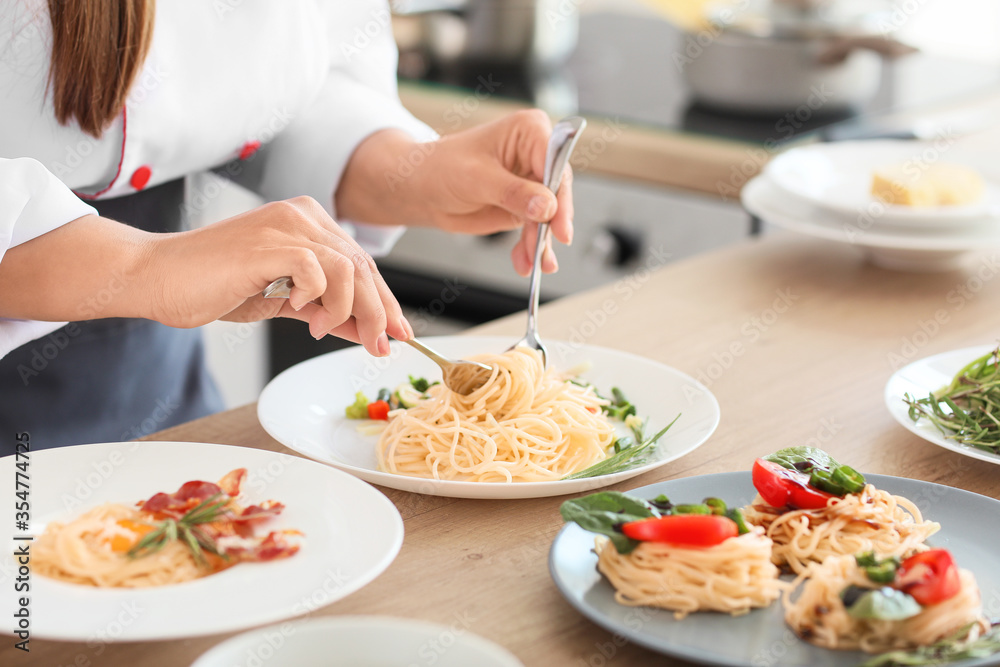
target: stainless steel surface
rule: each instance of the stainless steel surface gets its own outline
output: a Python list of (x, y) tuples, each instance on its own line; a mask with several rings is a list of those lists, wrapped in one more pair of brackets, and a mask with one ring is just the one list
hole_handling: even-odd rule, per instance
[(478, 362), (463, 360), (455, 361), (442, 356), (416, 339), (412, 339), (405, 342), (435, 362), (441, 367), (444, 384), (454, 392), (463, 395), (467, 395), (478, 389), (489, 380), (493, 370), (491, 366)]
[[(483, 385), (489, 378), (493, 370), (491, 366), (478, 362), (449, 359), (415, 339), (404, 341), (441, 366), (443, 383), (454, 392), (463, 395), (468, 395)], [(262, 292), (263, 298), (288, 298), (293, 285), (291, 277), (281, 277), (269, 284)]]
[(263, 298), (288, 298), (293, 285), (291, 277), (282, 277), (275, 280), (266, 287), (262, 292)]
[[(544, 177), (545, 184), (554, 194), (558, 194), (561, 184), (564, 171), (575, 146), (586, 125), (586, 120), (580, 117), (569, 117), (557, 123), (553, 129), (547, 149)], [(526, 346), (541, 352), (544, 369), (547, 365), (548, 353), (538, 335), (537, 328), (537, 313), (539, 302), (542, 258), (549, 241), (549, 222), (538, 225), (534, 259), (530, 280), (529, 301), (527, 315), (527, 328), (525, 336), (511, 347)]]

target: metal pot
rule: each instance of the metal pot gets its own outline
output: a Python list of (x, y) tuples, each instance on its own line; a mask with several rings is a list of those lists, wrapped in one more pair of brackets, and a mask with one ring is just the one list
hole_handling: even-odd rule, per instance
[(841, 112), (867, 103), (878, 92), (884, 57), (894, 57), (914, 51), (874, 30), (879, 15), (871, 13), (837, 13), (840, 6), (832, 2), (819, 3), (767, 0), (750, 4), (750, 9), (741, 13), (716, 14), (708, 17), (711, 27), (685, 36), (683, 53), (679, 57), (687, 83), (698, 100), (709, 106), (756, 113), (788, 112), (804, 105), (815, 111)]
[(878, 90), (882, 72), (882, 57), (870, 51), (853, 50), (840, 62), (828, 64), (821, 61), (829, 46), (824, 39), (763, 37), (723, 30), (708, 44), (693, 52), (684, 62), (684, 76), (693, 94), (703, 104), (721, 109), (759, 113), (787, 112), (805, 106), (814, 111), (836, 112), (862, 105), (872, 99)]
[(469, 60), (505, 64), (522, 64), (544, 67), (555, 66), (565, 61), (576, 47), (579, 25), (578, 3), (567, 0), (466, 0), (460, 3), (453, 0), (439, 0), (436, 7), (432, 0), (414, 4), (411, 10), (402, 2), (403, 13), (420, 14), (422, 21), (422, 35), (423, 49), (434, 62)]

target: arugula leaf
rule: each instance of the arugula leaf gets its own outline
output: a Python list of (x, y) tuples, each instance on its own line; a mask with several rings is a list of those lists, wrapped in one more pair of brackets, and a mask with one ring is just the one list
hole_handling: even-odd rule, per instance
[(619, 553), (629, 553), (640, 543), (627, 537), (616, 528), (621, 524), (660, 516), (660, 512), (652, 505), (646, 501), (617, 492), (601, 492), (565, 501), (560, 508), (560, 513), (566, 522), (574, 522), (588, 531), (607, 536), (615, 546)]
[(861, 589), (861, 594), (857, 595), (859, 588), (855, 586), (848, 586), (841, 595), (844, 601), (847, 613), (854, 618), (859, 619), (888, 620), (903, 620), (917, 615), (922, 611), (922, 607), (913, 597), (906, 593), (887, 586), (882, 588), (869, 590)]
[(914, 667), (928, 665), (939, 665), (961, 660), (985, 658), (1000, 652), (1000, 627), (996, 627), (991, 631), (970, 642), (966, 639), (974, 623), (970, 623), (952, 635), (931, 645), (907, 651), (905, 650), (894, 651), (876, 656), (862, 663), (859, 667)]

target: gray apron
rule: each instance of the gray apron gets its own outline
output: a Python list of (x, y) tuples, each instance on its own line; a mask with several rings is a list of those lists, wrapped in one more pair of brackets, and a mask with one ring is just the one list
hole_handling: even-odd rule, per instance
[[(0, 456), (14, 454), (15, 432), (30, 432), (32, 450), (75, 444), (129, 440), (224, 409), (222, 399), (205, 366), (202, 337), (199, 329), (174, 329), (152, 321), (114, 318), (72, 323), (47, 336), (28, 343), (0, 359)], [(91, 202), (101, 215), (152, 232), (180, 231), (184, 198), (184, 182), (182, 178), (126, 197)]]

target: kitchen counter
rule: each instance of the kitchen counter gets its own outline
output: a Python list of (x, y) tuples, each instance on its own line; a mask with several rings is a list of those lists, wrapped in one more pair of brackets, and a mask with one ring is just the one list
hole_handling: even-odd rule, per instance
[[(628, 350), (675, 367), (706, 383), (721, 403), (722, 421), (717, 433), (702, 447), (675, 462), (614, 487), (622, 490), (669, 479), (749, 468), (754, 458), (783, 447), (818, 442), (841, 460), (865, 472), (912, 477), (1000, 498), (998, 467), (947, 451), (921, 440), (894, 422), (883, 404), (883, 387), (894, 370), (913, 360), (947, 350), (997, 341), (998, 255), (976, 257), (962, 273), (896, 274), (864, 264), (847, 246), (778, 234), (667, 265), (653, 272), (643, 269), (619, 283), (557, 301), (541, 309), (542, 336)], [(557, 510), (564, 497), (496, 502), (430, 497), (383, 488), (404, 517), (406, 536), (400, 555), (382, 576), (347, 598), (317, 611), (316, 615), (383, 614), (451, 624), (462, 618), (470, 631), (506, 646), (529, 667), (556, 665), (683, 665), (624, 641), (585, 620), (558, 593), (546, 569), (549, 546), (562, 524)], [(30, 665), (185, 666), (225, 636), (186, 640), (102, 646), (32, 640)], [(214, 442), (288, 452), (261, 429), (251, 405), (163, 431), (149, 439)], [(519, 314), (469, 332), (520, 337), (524, 326)], [(0, 650), (0, 664), (28, 664), (8, 640)], [(662, 406), (671, 415), (678, 406)]]

